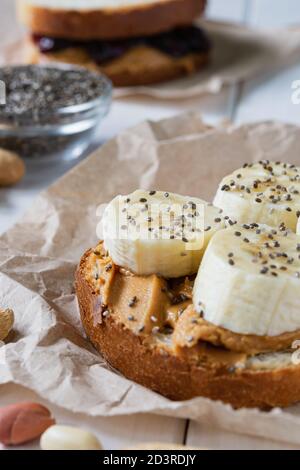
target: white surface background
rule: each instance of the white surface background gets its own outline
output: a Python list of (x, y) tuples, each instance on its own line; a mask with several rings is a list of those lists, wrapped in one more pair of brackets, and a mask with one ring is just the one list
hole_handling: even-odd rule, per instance
[[(182, 102), (160, 102), (142, 99), (125, 99), (114, 102), (111, 112), (104, 122), (99, 133), (98, 142), (101, 143), (126, 128), (146, 119), (157, 120), (187, 110), (194, 109), (203, 113), (203, 118), (214, 123), (224, 119), (229, 119), (236, 123), (269, 119), (275, 119), (289, 122), (300, 123), (300, 105), (293, 105), (291, 101), (291, 85), (293, 80), (300, 79), (300, 64), (274, 74), (264, 76), (246, 83), (240, 83), (224, 90), (217, 96), (211, 96)], [(266, 440), (240, 436), (207, 427), (195, 422), (156, 416), (134, 416), (118, 418), (92, 419), (66, 412), (50, 406), (59, 423), (71, 423), (91, 429), (98, 435), (106, 449), (123, 448), (138, 442), (166, 442), (187, 443), (188, 445), (216, 449), (285, 449), (292, 448), (285, 444)], [(257, 27), (276, 27), (300, 24), (300, 0), (210, 0), (207, 15), (212, 18), (238, 22)], [(28, 171), (26, 177), (20, 185), (8, 190), (0, 189), (0, 233), (10, 227), (30, 204), (35, 195), (64, 173), (67, 168), (62, 166), (49, 166)], [(12, 385), (0, 387), (0, 405), (26, 399), (34, 400), (39, 399), (30, 392)], [(8, 23), (12, 20), (13, 0), (0, 0), (0, 14), (6, 14)], [(25, 448), (39, 448), (36, 443)]]

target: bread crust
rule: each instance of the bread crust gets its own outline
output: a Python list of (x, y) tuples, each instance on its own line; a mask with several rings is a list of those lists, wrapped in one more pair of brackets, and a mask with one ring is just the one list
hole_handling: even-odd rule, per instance
[(122, 57), (101, 66), (92, 61), (78, 48), (71, 48), (61, 52), (42, 54), (30, 40), (26, 52), (26, 61), (32, 63), (63, 62), (86, 67), (91, 70), (101, 72), (108, 76), (116, 87), (121, 87), (140, 86), (160, 83), (194, 73), (206, 65), (209, 61), (210, 53), (192, 53), (177, 59), (171, 57), (157, 50), (144, 47), (138, 47), (129, 51)]
[(18, 10), (20, 19), (33, 33), (61, 38), (86, 40), (97, 39), (112, 39), (151, 35), (166, 31), (175, 27), (191, 24), (197, 16), (203, 13), (207, 0), (166, 0), (162, 2), (157, 0), (150, 4), (114, 9), (84, 10), (82, 11), (44, 8), (28, 4), (22, 0), (18, 0)]
[(267, 409), (278, 406), (285, 407), (300, 400), (300, 366), (292, 365), (270, 370), (240, 369), (230, 372), (223, 367), (201, 366), (194, 359), (193, 348), (185, 348), (180, 355), (172, 354), (163, 349), (150, 347), (143, 337), (135, 334), (121, 323), (115, 321), (112, 315), (102, 318), (101, 313), (101, 301), (85, 278), (85, 271), (86, 261), (90, 254), (90, 249), (82, 258), (76, 273), (76, 289), (82, 322), (88, 337), (96, 348), (110, 364), (128, 378), (173, 400), (185, 400), (200, 396), (222, 401), (231, 404), (234, 408), (249, 407), (258, 407), (262, 409)]

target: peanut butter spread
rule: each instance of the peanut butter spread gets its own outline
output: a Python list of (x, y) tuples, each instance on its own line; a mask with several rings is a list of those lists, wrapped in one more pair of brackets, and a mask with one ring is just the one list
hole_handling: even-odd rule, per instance
[(183, 355), (187, 353), (194, 358), (196, 363), (209, 362), (220, 365), (244, 364), (248, 356), (271, 351), (280, 351), (290, 348), (293, 341), (299, 338), (300, 332), (285, 333), (274, 337), (237, 334), (208, 322), (198, 313), (193, 309), (192, 300), (193, 277), (189, 277), (172, 280), (166, 280), (156, 275), (146, 276), (138, 276), (115, 265), (104, 248), (101, 242), (95, 250), (91, 252), (87, 260), (86, 279), (98, 296), (101, 313), (94, 316), (95, 325), (106, 317), (111, 316), (135, 334), (140, 335), (143, 341), (152, 347), (159, 347), (162, 353), (169, 350), (174, 354)]
[[(46, 63), (50, 61), (64, 62), (76, 65), (84, 66), (95, 71), (101, 71), (111, 78), (117, 77), (121, 74), (127, 73), (131, 75), (150, 73), (154, 70), (169, 70), (175, 65), (186, 71), (186, 73), (193, 73), (197, 67), (194, 60), (199, 59), (199, 54), (194, 53), (190, 53), (182, 57), (175, 58), (164, 53), (146, 46), (137, 46), (128, 51), (122, 56), (115, 59), (107, 63), (99, 65), (94, 61), (90, 57), (84, 49), (79, 47), (70, 47), (61, 51), (57, 51), (46, 54), (41, 54), (42, 60), (39, 62)], [(204, 63), (205, 55), (201, 54)]]

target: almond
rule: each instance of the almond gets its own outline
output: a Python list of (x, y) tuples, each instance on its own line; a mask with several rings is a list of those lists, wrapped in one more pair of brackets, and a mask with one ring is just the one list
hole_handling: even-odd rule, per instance
[(50, 411), (45, 407), (37, 403), (29, 403), (25, 402), (0, 408), (0, 442), (7, 446), (14, 445), (19, 445), (33, 440), (41, 436), (41, 434), (51, 426), (55, 424), (55, 420), (51, 416)]
[(11, 330), (13, 326), (14, 322), (14, 314), (12, 310), (10, 309), (0, 309), (0, 341), (3, 341), (7, 337)]
[(21, 180), (25, 173), (25, 166), (22, 159), (16, 154), (12, 152), (0, 148), (0, 186), (9, 186), (15, 184)]

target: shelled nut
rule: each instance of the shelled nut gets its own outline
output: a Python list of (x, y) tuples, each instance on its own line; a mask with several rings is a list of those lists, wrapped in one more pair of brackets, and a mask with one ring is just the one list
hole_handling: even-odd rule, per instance
[(93, 434), (89, 432), (75, 427), (58, 425), (54, 425), (47, 429), (41, 437), (40, 444), (42, 450), (102, 450), (102, 446), (98, 440)]
[(0, 309), (0, 341), (2, 341), (7, 338), (8, 335), (13, 327), (14, 323), (14, 314), (12, 310), (10, 309)]
[(21, 158), (16, 154), (12, 152), (0, 148), (0, 186), (9, 186), (15, 184), (20, 181), (23, 177), (25, 173), (25, 166)]
[(39, 437), (48, 427), (54, 425), (55, 421), (51, 416), (50, 411), (45, 407), (37, 403), (27, 403), (23, 403), (15, 404), (0, 408), (0, 442), (7, 446), (14, 445), (19, 445), (33, 440)]

